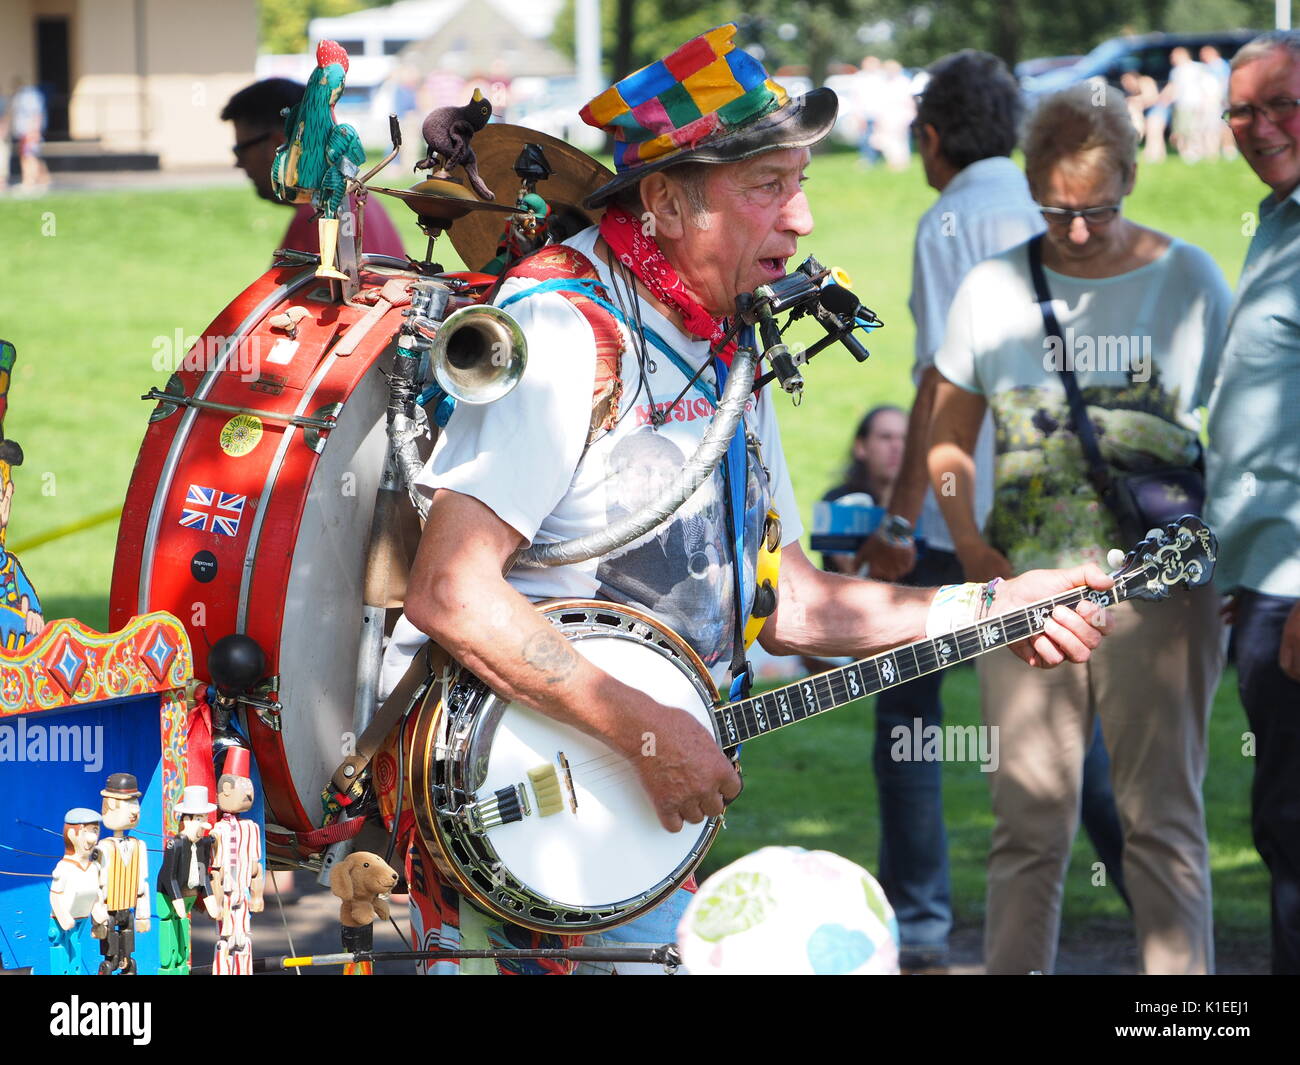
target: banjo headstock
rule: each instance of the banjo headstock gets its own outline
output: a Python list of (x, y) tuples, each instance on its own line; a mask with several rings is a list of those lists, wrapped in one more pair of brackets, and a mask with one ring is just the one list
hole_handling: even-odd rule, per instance
[(1159, 529), (1151, 529), (1145, 538), (1129, 551), (1119, 569), (1112, 574), (1125, 598), (1156, 600), (1167, 598), (1173, 588), (1178, 586), (1197, 587), (1208, 583), (1213, 575), (1218, 548), (1217, 538), (1198, 516), (1186, 515)]

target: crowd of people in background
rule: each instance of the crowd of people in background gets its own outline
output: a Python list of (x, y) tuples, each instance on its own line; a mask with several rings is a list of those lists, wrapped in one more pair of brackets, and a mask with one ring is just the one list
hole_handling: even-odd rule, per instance
[(859, 72), (841, 84), (849, 90), (841, 90), (841, 106), (851, 125), (851, 134), (857, 142), (862, 160), (870, 166), (882, 161), (891, 169), (905, 170), (911, 159), (911, 125), (916, 113), (915, 96), (924, 82), (924, 75), (910, 76), (896, 59), (882, 60), (874, 56), (863, 58)]
[[(1256, 759), (1252, 801), (1253, 839), (1271, 875), (1272, 970), (1300, 973), (1300, 485), (1294, 414), (1300, 407), (1300, 333), (1276, 323), (1300, 321), (1300, 35), (1276, 32), (1246, 45), (1228, 66), (1211, 47), (1198, 60), (1176, 48), (1166, 90), (1126, 77), (1123, 92), (1084, 83), (1039, 102), (1023, 131), (1024, 173), (1011, 161), (1023, 106), (1014, 82), (996, 57), (968, 50), (933, 63), (912, 127), (927, 181), (940, 195), (917, 227), (911, 306), (916, 323), (915, 397), (901, 458), (871, 439), (874, 422), (899, 413), (877, 407), (858, 428), (846, 491), (875, 492), (885, 517), (854, 558), (831, 562), (837, 568), (924, 585), (1002, 580), (1031, 569), (1105, 557), (1122, 540), (1119, 518), (1098, 489), (1091, 465), (1103, 461), (1114, 475), (1164, 468), (1206, 474), (1205, 518), (1221, 539), (1215, 587), (1197, 588), (1165, 603), (1126, 602), (1112, 609), (1112, 636), (1087, 663), (1031, 674), (1008, 668), (1005, 648), (978, 659), (983, 721), (999, 730), (1002, 761), (990, 775), (994, 825), (988, 866), (985, 959), (988, 972), (1054, 971), (1063, 881), (1080, 816), (1134, 919), (1142, 972), (1214, 972), (1211, 888), (1202, 786), (1207, 767), (1209, 713), (1226, 658), (1225, 620), (1232, 625), (1240, 694)], [(904, 971), (943, 971), (951, 922), (939, 765), (889, 761), (883, 739), (896, 719), (938, 725), (943, 716), (938, 672), (882, 693), (878, 700), (875, 768), (882, 822), (878, 875), (898, 916)], [(1172, 108), (1174, 143), (1189, 161), (1220, 153), (1229, 138), (1268, 189), (1235, 298), (1218, 267), (1204, 251), (1125, 217), (1123, 204), (1135, 187), (1139, 140), (1162, 143)], [(1043, 354), (1070, 336), (1147, 338), (1146, 362), (1073, 369)], [(890, 463), (878, 473), (862, 466), (871, 455)], [(1202, 411), (1208, 409), (1208, 452), (1202, 454)]]
[(1233, 139), (1220, 118), (1227, 103), (1229, 66), (1215, 46), (1205, 45), (1199, 51), (1199, 60), (1193, 58), (1186, 47), (1175, 47), (1170, 54), (1171, 77), (1162, 89), (1150, 75), (1131, 70), (1121, 75), (1121, 84), (1127, 99), (1128, 112), (1143, 148), (1143, 159), (1148, 162), (1161, 162), (1167, 157), (1166, 137), (1184, 161), (1190, 163), (1220, 156), (1233, 159), (1237, 153)]
[[(1163, 162), (1171, 145), (1186, 163), (1219, 157), (1235, 158), (1236, 146), (1220, 119), (1227, 100), (1229, 64), (1213, 44), (1200, 47), (1195, 58), (1185, 46), (1174, 47), (1169, 52), (1170, 76), (1163, 86), (1149, 74), (1134, 69), (1121, 74), (1120, 83), (1146, 162)], [(894, 170), (906, 169), (917, 146), (912, 135), (918, 97), (925, 91), (929, 70), (907, 71), (896, 61), (867, 55), (854, 75), (838, 77), (835, 87), (840, 97), (847, 137), (857, 144), (864, 166), (883, 164)]]

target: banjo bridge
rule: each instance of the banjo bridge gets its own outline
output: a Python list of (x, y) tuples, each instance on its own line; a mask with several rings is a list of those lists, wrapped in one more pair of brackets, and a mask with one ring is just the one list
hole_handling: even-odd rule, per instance
[[(528, 771), (528, 775), (537, 801), (539, 817), (545, 817), (562, 811), (564, 804), (564, 797), (567, 792), (572, 811), (576, 814), (577, 804), (568, 761), (563, 752), (558, 752), (556, 762), (542, 765)], [(563, 785), (560, 778), (561, 768), (564, 774)]]

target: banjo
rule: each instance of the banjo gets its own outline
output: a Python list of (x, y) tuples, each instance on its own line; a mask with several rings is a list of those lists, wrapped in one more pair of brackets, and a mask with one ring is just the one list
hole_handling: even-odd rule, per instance
[[(436, 675), (425, 679), (411, 703), (416, 716), (407, 778), (419, 832), (442, 872), (482, 909), (528, 929), (563, 934), (594, 932), (627, 922), (660, 903), (689, 877), (714, 840), (723, 820), (716, 817), (674, 833), (663, 829), (630, 761), (595, 739), (524, 705), (499, 698), (468, 670), (454, 666), (442, 685)], [(927, 638), (724, 706), (702, 661), (679, 635), (639, 610), (602, 601), (566, 600), (538, 604), (539, 611), (596, 666), (694, 716), (729, 753), (746, 741), (1041, 632), (1055, 606), (1077, 607), (1088, 600), (1104, 607), (1132, 598), (1163, 600), (1176, 585), (1201, 586), (1211, 580), (1218, 544), (1212, 532), (1196, 517), (1186, 516), (1150, 533), (1127, 555), (1107, 592), (1081, 587), (934, 638)]]

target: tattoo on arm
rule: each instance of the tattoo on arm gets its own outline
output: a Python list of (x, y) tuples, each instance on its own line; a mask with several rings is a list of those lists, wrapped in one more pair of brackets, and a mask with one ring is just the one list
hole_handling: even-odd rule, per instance
[(537, 632), (523, 643), (522, 652), (523, 660), (541, 673), (548, 684), (556, 684), (568, 678), (577, 666), (577, 655), (566, 640), (555, 631)]

